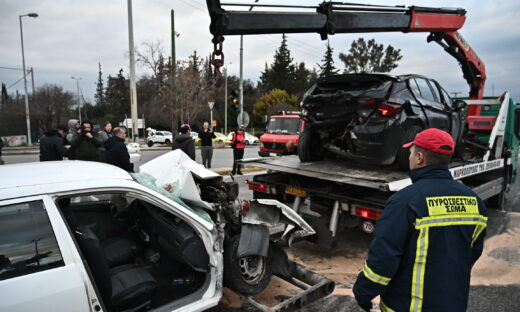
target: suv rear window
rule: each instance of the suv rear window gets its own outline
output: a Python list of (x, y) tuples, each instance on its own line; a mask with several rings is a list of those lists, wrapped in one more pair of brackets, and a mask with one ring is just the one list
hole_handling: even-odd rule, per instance
[(363, 93), (369, 91), (381, 91), (386, 92), (392, 84), (392, 79), (388, 77), (372, 75), (342, 75), (340, 76), (327, 77), (319, 81), (312, 93), (313, 95), (331, 93), (335, 93), (338, 91), (357, 93)]

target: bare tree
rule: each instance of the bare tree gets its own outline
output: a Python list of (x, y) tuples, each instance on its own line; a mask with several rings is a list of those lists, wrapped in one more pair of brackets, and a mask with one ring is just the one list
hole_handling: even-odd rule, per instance
[(161, 63), (164, 63), (164, 60), (162, 44), (160, 40), (156, 39), (155, 41), (149, 40), (151, 41), (145, 41), (141, 43), (144, 49), (140, 51), (136, 49), (137, 63), (148, 68), (153, 72), (153, 76), (157, 77), (161, 68)]
[(181, 123), (192, 123), (195, 119), (197, 115), (207, 108), (207, 101), (214, 101), (216, 91), (211, 77), (207, 77), (211, 73), (206, 70), (200, 70), (199, 67), (203, 60), (194, 52), (189, 61), (180, 63), (177, 67), (177, 71), (178, 75), (176, 79), (177, 94), (175, 96), (173, 113), (178, 115)]

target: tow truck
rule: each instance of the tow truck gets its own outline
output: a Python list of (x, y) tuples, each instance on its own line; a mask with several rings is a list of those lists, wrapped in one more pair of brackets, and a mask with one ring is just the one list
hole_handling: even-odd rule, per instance
[[(219, 69), (224, 63), (223, 43), (225, 36), (234, 35), (284, 34), (295, 33), (318, 33), (322, 40), (337, 33), (392, 32), (428, 32), (427, 42), (435, 42), (458, 61), (470, 90), (467, 102), (468, 132), (465, 141), (466, 147), (461, 158), (450, 162), (450, 170), (454, 178), (469, 186), (483, 199), (494, 202), (501, 210), (510, 185), (515, 182), (520, 134), (520, 109), (507, 92), (498, 97), (484, 97), (484, 88), (486, 77), (485, 65), (458, 31), (464, 25), (466, 10), (459, 8), (436, 8), (354, 4), (335, 2), (323, 2), (317, 6), (223, 3), (218, 0), (206, 0), (211, 21), (210, 30), (214, 47), (211, 60), (214, 67), (217, 86), (223, 79)], [(361, 227), (367, 232), (372, 233), (388, 198), (395, 192), (409, 185), (411, 181), (406, 174), (392, 166), (378, 166), (347, 163), (340, 160), (325, 160), (308, 163), (299, 161), (297, 155), (244, 159), (242, 163), (267, 168), (267, 173), (254, 176), (253, 181), (245, 181), (254, 192), (254, 198), (272, 198), (288, 204), (311, 224), (316, 232), (314, 239), (322, 247), (333, 248), (338, 230), (342, 227)], [(223, 7), (248, 7), (249, 10), (227, 10)], [(255, 306), (264, 311), (270, 310), (256, 301)], [(252, 11), (253, 6), (257, 8), (270, 7), (265, 11)], [(277, 11), (272, 9), (283, 8), (287, 11)]]

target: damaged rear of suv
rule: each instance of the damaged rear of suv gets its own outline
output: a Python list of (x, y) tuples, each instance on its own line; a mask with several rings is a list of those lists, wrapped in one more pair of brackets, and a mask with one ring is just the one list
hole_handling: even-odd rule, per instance
[(451, 133), (456, 143), (460, 142), (461, 136), (466, 122), (461, 110), (467, 105), (462, 101), (453, 101), (442, 87), (434, 80), (418, 75), (409, 75), (395, 76), (384, 74), (348, 74), (325, 77), (307, 91), (301, 103), (302, 114), (306, 119), (306, 128), (300, 136), (298, 153), (301, 161), (305, 162), (317, 160), (327, 154), (345, 157), (365, 163), (387, 165), (395, 162), (403, 170), (408, 170), (408, 151), (400, 146), (405, 143), (413, 140), (417, 133), (428, 128), (437, 128)]

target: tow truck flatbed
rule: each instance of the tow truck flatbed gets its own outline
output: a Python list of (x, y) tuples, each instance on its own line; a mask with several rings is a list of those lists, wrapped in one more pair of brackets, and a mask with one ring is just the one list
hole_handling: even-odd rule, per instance
[[(397, 191), (405, 187), (411, 183), (407, 173), (399, 170), (392, 166), (382, 166), (362, 164), (352, 162), (345, 159), (333, 159), (311, 162), (300, 162), (297, 155), (275, 157), (242, 159), (242, 163), (252, 166), (256, 166), (270, 170), (300, 175), (326, 181), (359, 186), (384, 191)], [(461, 179), (473, 175), (488, 171), (495, 170), (504, 166), (504, 159), (495, 159), (497, 160), (472, 162), (465, 163), (461, 161), (454, 161), (450, 163), (450, 170), (455, 179)]]

